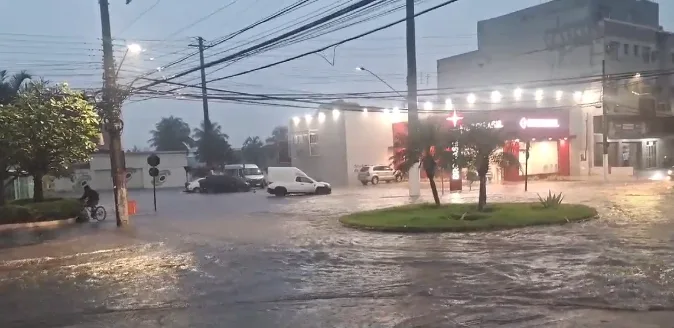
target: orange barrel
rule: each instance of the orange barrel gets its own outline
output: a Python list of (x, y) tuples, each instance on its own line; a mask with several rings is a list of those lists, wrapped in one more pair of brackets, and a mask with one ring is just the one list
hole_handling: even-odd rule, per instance
[(131, 215), (135, 215), (137, 211), (137, 202), (134, 200), (129, 200), (128, 203), (128, 214)]

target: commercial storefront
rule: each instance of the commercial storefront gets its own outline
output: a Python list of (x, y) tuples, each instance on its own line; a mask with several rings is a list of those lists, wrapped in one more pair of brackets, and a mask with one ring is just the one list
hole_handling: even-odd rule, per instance
[[(525, 173), (530, 176), (567, 176), (571, 175), (570, 162), (570, 154), (572, 150), (572, 144), (570, 140), (574, 138), (569, 131), (569, 110), (561, 109), (530, 110), (510, 109), (495, 111), (452, 111), (451, 114), (435, 115), (425, 118), (444, 121), (448, 129), (478, 125), (501, 130), (505, 135), (510, 136), (509, 140), (503, 140), (502, 150), (511, 153), (517, 157), (521, 163), (520, 168), (515, 167), (502, 172), (494, 167), (492, 174), (506, 181), (518, 181), (524, 178)], [(393, 124), (394, 139), (404, 137), (407, 133), (407, 121)], [(529, 142), (529, 155), (528, 163), (526, 163), (526, 146)]]
[[(316, 178), (330, 183), (336, 186), (360, 186), (357, 176), (358, 169), (364, 165), (388, 165), (395, 150), (393, 146), (397, 138), (404, 138), (407, 133), (406, 113), (332, 111), (318, 111), (312, 115), (293, 119), (290, 123), (289, 135), (292, 164)], [(508, 109), (489, 111), (480, 110), (468, 111), (449, 111), (441, 113), (421, 113), (421, 119), (432, 119), (444, 122), (448, 129), (457, 126), (476, 124), (485, 124), (496, 129), (502, 129), (513, 137), (509, 140), (503, 140), (503, 150), (510, 152), (517, 156), (522, 164), (522, 170), (516, 168), (502, 172), (493, 167), (492, 176), (508, 181), (521, 181), (524, 177), (526, 141), (530, 142), (530, 155), (528, 163), (528, 174), (532, 176), (548, 176), (552, 175), (567, 176), (580, 173), (581, 155), (586, 153), (584, 137), (578, 138), (569, 131), (574, 131), (569, 125), (571, 109), (548, 109)], [(576, 131), (581, 130), (582, 126), (576, 126)]]

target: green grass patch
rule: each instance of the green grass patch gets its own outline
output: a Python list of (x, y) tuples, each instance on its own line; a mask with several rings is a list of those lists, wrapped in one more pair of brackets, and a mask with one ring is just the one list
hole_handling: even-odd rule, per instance
[(40, 222), (56, 220), (64, 220), (76, 217), (79, 215), (82, 209), (82, 203), (77, 199), (47, 199), (43, 202), (36, 203), (31, 200), (24, 200), (14, 201), (4, 206), (0, 206), (0, 224), (8, 224), (25, 223)]
[(483, 212), (477, 212), (477, 204), (450, 204), (438, 206), (431, 204), (418, 204), (354, 213), (340, 218), (340, 222), (346, 226), (359, 229), (388, 232), (463, 232), (501, 230), (541, 225), (565, 224), (590, 219), (597, 216), (597, 212), (594, 208), (577, 204), (562, 204), (554, 208), (544, 208), (538, 203), (496, 203), (489, 205)]

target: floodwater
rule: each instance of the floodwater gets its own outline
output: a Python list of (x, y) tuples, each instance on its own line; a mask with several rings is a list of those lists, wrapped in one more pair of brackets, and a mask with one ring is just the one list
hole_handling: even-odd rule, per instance
[[(617, 184), (540, 182), (529, 185), (533, 191), (524, 194), (521, 186), (489, 186), (489, 201), (524, 201), (536, 199), (536, 192), (563, 191), (567, 202), (583, 203), (598, 207), (601, 219), (563, 226), (531, 228), (493, 233), (401, 235), (363, 232), (346, 229), (337, 223), (338, 216), (358, 210), (410, 203), (403, 185), (367, 187), (337, 191), (331, 196), (272, 198), (263, 193), (222, 195), (185, 195), (172, 190), (158, 193), (159, 213), (144, 213), (134, 218), (134, 228), (118, 230), (112, 221), (53, 231), (0, 233), (0, 327), (623, 327), (673, 327), (674, 314), (674, 194), (671, 183), (645, 183)], [(476, 192), (444, 195), (443, 202), (475, 202)], [(151, 194), (140, 193), (134, 196), (142, 206), (151, 205)], [(421, 201), (430, 200), (427, 189)]]

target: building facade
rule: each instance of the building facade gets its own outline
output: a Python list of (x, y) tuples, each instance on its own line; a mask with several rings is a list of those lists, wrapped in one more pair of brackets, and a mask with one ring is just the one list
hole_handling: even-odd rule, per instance
[(290, 154), (292, 165), (299, 168), (315, 179), (327, 182), (335, 186), (345, 186), (361, 184), (357, 179), (357, 171), (364, 165), (389, 164), (393, 144), (392, 117), (380, 112), (364, 112), (329, 110), (320, 110), (313, 114), (292, 120), (289, 125), (289, 132)]
[[(541, 177), (570, 175), (570, 154), (579, 150), (571, 148), (571, 143), (577, 137), (571, 134), (569, 127), (569, 111), (565, 109), (545, 109), (539, 110), (517, 109), (496, 111), (452, 111), (451, 115), (445, 114), (438, 114), (422, 115), (421, 120), (439, 120), (446, 129), (467, 128), (471, 126), (479, 126), (502, 130), (504, 136), (509, 136), (503, 142), (502, 151), (511, 153), (519, 160), (520, 166), (510, 168), (501, 173), (495, 165), (491, 165), (492, 175), (505, 181), (519, 181), (524, 179), (525, 175)], [(392, 124), (394, 138), (407, 138), (407, 121)], [(527, 142), (529, 146), (529, 160), (526, 157)], [(465, 179), (465, 169), (462, 174), (458, 177)]]
[[(160, 157), (159, 174), (155, 180), (149, 174), (150, 167), (147, 163), (147, 157), (154, 152), (127, 152), (125, 156), (127, 172), (126, 183), (128, 189), (152, 189), (155, 182), (157, 188), (172, 188), (183, 187), (187, 179), (186, 169), (187, 163), (187, 153), (182, 152), (155, 152)], [(84, 185), (88, 185), (97, 190), (113, 190), (109, 155), (106, 153), (100, 152), (94, 154), (87, 168), (77, 168), (71, 178), (65, 178), (55, 179), (48, 184), (47, 190), (58, 192), (81, 192)]]
[[(478, 50), (439, 60), (437, 64), (440, 99), (451, 98), (456, 110), (495, 110), (525, 107), (533, 109), (566, 108), (569, 112), (569, 132), (577, 137), (571, 140), (570, 169), (572, 175), (592, 174), (602, 163), (603, 116), (606, 111), (609, 143), (609, 166), (617, 167), (647, 168), (660, 165), (673, 155), (674, 122), (672, 118), (672, 71), (674, 67), (674, 37), (659, 26), (659, 5), (646, 0), (555, 0), (502, 16), (478, 22)], [(480, 96), (478, 92), (486, 88), (499, 91), (503, 96), (502, 101), (494, 102), (488, 94)], [(466, 95), (451, 94), (450, 89), (464, 90), (474, 88), (477, 94), (470, 102), (465, 99)], [(518, 96), (512, 91), (519, 86), (523, 87)]]

